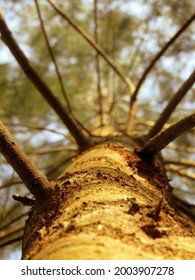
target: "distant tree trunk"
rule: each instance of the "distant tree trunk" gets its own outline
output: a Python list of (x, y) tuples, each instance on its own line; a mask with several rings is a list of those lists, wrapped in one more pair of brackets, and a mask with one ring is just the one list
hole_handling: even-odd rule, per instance
[[(195, 259), (195, 226), (188, 218), (183, 218), (175, 212), (171, 193), (171, 189), (167, 181), (160, 156), (147, 161), (142, 160), (137, 154), (138, 144), (126, 137), (115, 137), (115, 140), (96, 145), (78, 156), (68, 168), (53, 184), (53, 190), (50, 197), (34, 205), (26, 225), (23, 242), (23, 259)], [(124, 143), (131, 143), (131, 147)]]

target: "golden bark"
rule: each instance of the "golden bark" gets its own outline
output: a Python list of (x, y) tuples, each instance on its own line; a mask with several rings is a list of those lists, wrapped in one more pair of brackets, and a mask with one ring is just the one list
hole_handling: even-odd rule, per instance
[(113, 141), (100, 144), (86, 151), (77, 157), (68, 168), (56, 181), (51, 199), (45, 203), (52, 206), (45, 211), (43, 204), (42, 211), (36, 212), (36, 203), (27, 222), (23, 243), (23, 259), (124, 259), (195, 259), (195, 225), (187, 218), (183, 218), (174, 210), (171, 189), (167, 182), (160, 158), (156, 158), (151, 161), (143, 161), (136, 152), (137, 144), (132, 142), (130, 146)]

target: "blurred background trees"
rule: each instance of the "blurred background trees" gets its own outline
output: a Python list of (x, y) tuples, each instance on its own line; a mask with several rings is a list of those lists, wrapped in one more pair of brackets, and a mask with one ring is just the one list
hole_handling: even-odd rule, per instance
[[(56, 13), (47, 0), (38, 1), (42, 19), (62, 80), (68, 103), (62, 91), (62, 86), (59, 81), (54, 64), (49, 53), (41, 27), (35, 1), (15, 0), (0, 1), (0, 5), (3, 11), (5, 18), (17, 41), (38, 72), (59, 99), (74, 115), (86, 129), (95, 134), (98, 129), (103, 126), (114, 127), (116, 131), (125, 131), (128, 117), (130, 96), (127, 86), (98, 53), (73, 29), (71, 25)], [(89, 0), (74, 0), (68, 1), (56, 0), (56, 2), (73, 22), (87, 31), (112, 59), (122, 72), (136, 86), (146, 68), (155, 56), (181, 27), (193, 14), (194, 8), (191, 0), (181, 1), (170, 0), (158, 1), (152, 0), (148, 1), (108, 0), (103, 1)], [(0, 40), (0, 117), (26, 152), (32, 159), (41, 171), (51, 179), (56, 178), (66, 167), (78, 152), (76, 144), (55, 113), (38, 93), (16, 62), (4, 44)], [(194, 21), (157, 62), (140, 89), (138, 96), (138, 106), (133, 134), (138, 135), (146, 134), (173, 95), (181, 86), (195, 67), (195, 23)], [(21, 258), (17, 250), (20, 245), (24, 223), (29, 208), (22, 206), (11, 198), (13, 194), (28, 194), (17, 176), (1, 155), (0, 158), (0, 244), (1, 248), (0, 259)], [(176, 196), (182, 201), (184, 207), (190, 207), (195, 205), (195, 177), (194, 173), (195, 163), (194, 129), (179, 137), (162, 152), (165, 157), (168, 174)], [(195, 88), (192, 88), (177, 107), (166, 126), (193, 112), (195, 108), (194, 101)]]

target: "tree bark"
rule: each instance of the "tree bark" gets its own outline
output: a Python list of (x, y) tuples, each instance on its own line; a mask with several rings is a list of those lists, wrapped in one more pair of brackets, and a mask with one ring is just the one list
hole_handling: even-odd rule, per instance
[(138, 144), (131, 140), (131, 145), (124, 144), (125, 138), (119, 144), (119, 138), (115, 137), (116, 143), (114, 140), (100, 144), (86, 151), (77, 157), (68, 168), (56, 181), (50, 200), (46, 202), (48, 206), (46, 212), (43, 204), (42, 210), (37, 213), (35, 205), (31, 212), (26, 225), (23, 242), (23, 259), (152, 259), (195, 259), (195, 227), (192, 221), (179, 215), (174, 209), (170, 187), (165, 175), (160, 157), (144, 162), (137, 154)]

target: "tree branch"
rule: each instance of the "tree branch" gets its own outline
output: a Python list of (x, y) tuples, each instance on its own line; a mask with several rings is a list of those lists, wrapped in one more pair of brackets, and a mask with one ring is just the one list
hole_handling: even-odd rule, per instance
[[(41, 131), (45, 131), (59, 135), (64, 136), (65, 138), (65, 133), (60, 132), (53, 129), (46, 128), (43, 126), (37, 126), (25, 123), (17, 123), (6, 121), (4, 121), (4, 125), (8, 127), (13, 127), (15, 128), (22, 127), (26, 129)], [(17, 128), (16, 131), (18, 131)]]
[(43, 35), (44, 36), (47, 48), (52, 61), (55, 67), (56, 72), (59, 82), (61, 89), (61, 90), (66, 101), (69, 113), (71, 113), (71, 108), (67, 95), (67, 93), (64, 86), (60, 71), (59, 70), (54, 54), (50, 45), (49, 39), (45, 28), (41, 13), (39, 5), (38, 0), (34, 0), (37, 12), (41, 27)]
[(193, 147), (185, 146), (175, 145), (171, 144), (168, 148), (177, 152), (188, 153), (195, 153), (195, 148)]
[(132, 90), (134, 87), (133, 83), (126, 77), (124, 75), (114, 63), (110, 57), (102, 48), (98, 43), (94, 41), (92, 37), (84, 30), (79, 26), (72, 21), (63, 11), (56, 3), (51, 0), (47, 0), (56, 11), (73, 27), (89, 44), (95, 49), (110, 66), (119, 77), (124, 81), (128, 88), (130, 95), (134, 94), (133, 93)]
[(23, 213), (19, 215), (15, 218), (10, 221), (6, 224), (4, 224), (0, 229), (0, 233), (2, 231), (13, 224), (14, 223), (26, 216), (28, 216), (28, 211), (27, 213)]
[(137, 96), (139, 91), (141, 87), (147, 76), (153, 68), (156, 63), (161, 57), (165, 52), (176, 40), (187, 28), (193, 21), (195, 18), (195, 14), (193, 14), (189, 19), (177, 32), (165, 45), (157, 54), (149, 65), (145, 70), (137, 85), (135, 90), (132, 96), (130, 103), (130, 111), (128, 121), (127, 130), (128, 134), (132, 129), (134, 125), (134, 121), (136, 109), (137, 105), (136, 106)]
[[(98, 50), (96, 53), (96, 64), (97, 82), (97, 89), (99, 100), (99, 107), (100, 121), (100, 125), (103, 125), (103, 103), (102, 92), (101, 83), (100, 66), (100, 56)], [(99, 43), (98, 24), (98, 15), (97, 0), (94, 0), (94, 24), (95, 22), (94, 31), (94, 35), (95, 41), (98, 45)]]
[(22, 181), (16, 180), (18, 181), (11, 181), (7, 182), (0, 186), (0, 190), (6, 188), (8, 188), (12, 186), (22, 184)]
[(3, 41), (7, 46), (29, 79), (38, 90), (45, 99), (57, 114), (75, 139), (80, 149), (80, 150), (84, 150), (89, 146), (88, 139), (82, 132), (72, 118), (66, 111), (65, 109), (59, 101), (54, 95), (50, 88), (46, 84), (38, 74), (25, 55), (18, 45), (16, 41), (12, 35), (4, 19), (2, 11), (0, 9), (0, 27), (1, 37)]
[(174, 110), (181, 100), (185, 95), (188, 91), (193, 85), (195, 81), (195, 72), (194, 70), (190, 76), (181, 87), (177, 92), (171, 99), (169, 103), (168, 103), (166, 107), (161, 114), (159, 118), (151, 129), (147, 136), (149, 140), (151, 138), (159, 132), (162, 128)]
[(166, 170), (168, 170), (168, 171), (176, 173), (180, 176), (185, 177), (192, 180), (195, 180), (195, 174), (190, 172), (188, 172), (185, 170), (180, 170), (176, 167), (172, 165), (166, 165)]
[(20, 147), (17, 144), (12, 136), (2, 122), (0, 120), (0, 151), (19, 176), (28, 189), (35, 197), (35, 198), (39, 198), (46, 195), (51, 187), (51, 184), (47, 179), (39, 170), (30, 160)]
[(70, 152), (74, 152), (78, 151), (76, 147), (68, 146), (56, 146), (46, 149), (37, 150), (37, 151), (28, 152), (26, 153), (34, 156), (41, 155), (42, 155), (46, 154), (59, 152), (63, 151), (63, 152), (67, 151)]
[(41, 26), (42, 32), (44, 36), (47, 48), (52, 61), (55, 67), (56, 73), (58, 78), (62, 93), (65, 99), (69, 113), (78, 125), (90, 135), (90, 133), (80, 122), (75, 116), (72, 109), (68, 98), (67, 93), (65, 89), (61, 74), (58, 67), (57, 62), (55, 58), (54, 54), (50, 45), (50, 43), (47, 34), (42, 17), (38, 2), (38, 0), (34, 0), (36, 6), (37, 12)]
[(8, 241), (0, 242), (0, 248), (4, 247), (19, 241), (22, 241), (23, 237), (23, 235), (9, 240)]
[(164, 148), (171, 142), (177, 138), (179, 136), (185, 132), (191, 129), (195, 126), (195, 113), (194, 113), (182, 119), (165, 130), (159, 133), (148, 141), (142, 149), (138, 152), (141, 157), (144, 158), (150, 157), (155, 154), (159, 152)]
[(195, 167), (195, 161), (181, 158), (182, 159), (176, 160), (174, 160), (168, 159), (164, 161), (165, 164), (169, 164), (180, 165), (190, 167)]
[(0, 232), (0, 241), (4, 238), (9, 236), (20, 231), (24, 229), (24, 225), (22, 224), (23, 225), (18, 225), (12, 228), (8, 229), (5, 231)]

